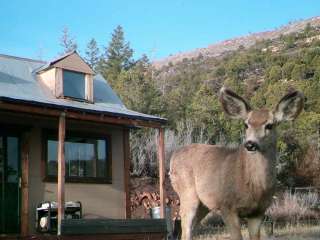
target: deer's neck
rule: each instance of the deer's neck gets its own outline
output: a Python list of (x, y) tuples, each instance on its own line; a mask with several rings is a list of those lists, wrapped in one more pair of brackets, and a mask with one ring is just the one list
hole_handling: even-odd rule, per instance
[(250, 189), (253, 193), (260, 194), (272, 188), (273, 188), (275, 180), (275, 172), (276, 150), (276, 145), (270, 147), (264, 152), (259, 152), (253, 153), (249, 152), (243, 147), (240, 148), (240, 155), (241, 155), (240, 159), (242, 167), (242, 172), (245, 183)]

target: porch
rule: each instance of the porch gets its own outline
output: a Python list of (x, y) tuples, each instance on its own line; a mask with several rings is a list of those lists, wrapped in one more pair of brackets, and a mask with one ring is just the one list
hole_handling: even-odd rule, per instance
[[(18, 182), (20, 190), (20, 194), (19, 223), (20, 229), (18, 234), (14, 234), (0, 235), (0, 239), (129, 239), (164, 239), (166, 234), (166, 227), (164, 219), (154, 220), (130, 220), (129, 172), (130, 158), (129, 131), (131, 127), (154, 127), (159, 129), (159, 149), (160, 183), (164, 181), (164, 130), (160, 124), (152, 124), (151, 122), (135, 121), (130, 119), (125, 121), (121, 118), (110, 118), (103, 115), (98, 116), (80, 113), (75, 113), (71, 111), (61, 111), (43, 110), (35, 112), (36, 108), (21, 108), (8, 111), (9, 109), (9, 104), (0, 103), (0, 126), (4, 129), (15, 129), (19, 137), (20, 164), (21, 173)], [(101, 132), (115, 131), (117, 135), (122, 135), (116, 139), (117, 144), (121, 141), (121, 156), (121, 163), (111, 164), (115, 175), (122, 176), (118, 188), (122, 189), (123, 199), (119, 199), (124, 206), (121, 212), (123, 211), (122, 219), (111, 217), (112, 218), (74, 220), (71, 225), (69, 220), (64, 220), (64, 208), (66, 189), (68, 193), (72, 184), (73, 197), (82, 195), (74, 192), (78, 189), (86, 183), (66, 183), (66, 177), (65, 141), (68, 130), (86, 129), (87, 132), (91, 127), (93, 132), (100, 127), (102, 127)], [(48, 194), (56, 194), (54, 200), (58, 201), (58, 234), (37, 234), (29, 230), (35, 225), (30, 219), (34, 212), (35, 198), (31, 193), (36, 191), (47, 192), (42, 196), (48, 196)], [(33, 130), (36, 128), (50, 128), (56, 131), (57, 135), (57, 150), (58, 176), (56, 182), (44, 182), (44, 172), (39, 165), (44, 165), (43, 158), (43, 152), (35, 153), (35, 149), (31, 149), (35, 142), (42, 142), (34, 139), (34, 132), (39, 132), (38, 136), (43, 135), (41, 130)], [(41, 182), (37, 191), (33, 186), (35, 170), (41, 172)], [(161, 199), (162, 207), (161, 217), (164, 218), (164, 200), (165, 198), (163, 186), (164, 185), (160, 184)], [(103, 184), (97, 185), (92, 184), (89, 189), (97, 188), (97, 191), (101, 191)], [(34, 162), (34, 155), (41, 155), (41, 161)], [(119, 166), (122, 166), (122, 170), (117, 173)], [(76, 198), (75, 200), (83, 201), (83, 199)], [(89, 202), (84, 202), (87, 207)], [(42, 146), (38, 146), (40, 150)], [(109, 199), (105, 199), (107, 203)], [(43, 200), (48, 200), (43, 197)], [(88, 193), (90, 196), (90, 189)]]
[(103, 240), (107, 239), (114, 240), (144, 240), (148, 239), (157, 240), (161, 240), (166, 239), (166, 222), (162, 219), (132, 219), (128, 220), (102, 219), (90, 220), (83, 219), (79, 220), (62, 220), (62, 233), (60, 237), (55, 234), (37, 234), (26, 236), (0, 236), (0, 239), (39, 240), (53, 240), (60, 239), (67, 240), (76, 239), (83, 240), (81, 239)]

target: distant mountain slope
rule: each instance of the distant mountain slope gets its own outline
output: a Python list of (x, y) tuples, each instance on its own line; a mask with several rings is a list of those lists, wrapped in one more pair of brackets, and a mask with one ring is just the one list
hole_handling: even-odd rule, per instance
[(188, 59), (195, 58), (201, 55), (204, 57), (219, 57), (225, 53), (239, 49), (239, 47), (247, 48), (255, 44), (256, 42), (269, 39), (272, 40), (277, 38), (282, 35), (286, 35), (295, 32), (299, 32), (303, 30), (307, 24), (316, 27), (320, 26), (320, 15), (309, 19), (292, 22), (286, 25), (274, 30), (256, 33), (250, 34), (246, 36), (235, 38), (210, 45), (205, 48), (201, 48), (186, 52), (175, 54), (163, 59), (157, 60), (152, 63), (158, 69), (170, 63), (175, 64), (181, 61), (186, 58)]

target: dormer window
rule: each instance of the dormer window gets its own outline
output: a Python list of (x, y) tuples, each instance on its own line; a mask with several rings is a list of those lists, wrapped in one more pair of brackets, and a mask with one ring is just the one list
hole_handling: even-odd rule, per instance
[(63, 94), (65, 97), (77, 99), (81, 100), (85, 100), (86, 98), (86, 92), (85, 94), (86, 86), (85, 82), (86, 84), (85, 74), (83, 73), (66, 70), (63, 70)]
[(62, 56), (55, 60), (50, 62), (42, 67), (37, 71), (39, 77), (39, 81), (52, 92), (53, 95), (57, 98), (65, 98), (70, 100), (79, 101), (83, 101), (93, 103), (93, 80), (94, 72), (86, 62), (74, 51)]

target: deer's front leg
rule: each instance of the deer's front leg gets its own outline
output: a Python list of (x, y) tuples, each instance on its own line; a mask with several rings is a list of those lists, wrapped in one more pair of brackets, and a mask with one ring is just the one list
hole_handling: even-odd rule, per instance
[(243, 239), (241, 233), (241, 226), (239, 217), (236, 211), (229, 210), (225, 210), (223, 211), (222, 212), (222, 217), (226, 226), (228, 229), (230, 233), (230, 239), (233, 240), (241, 240)]
[(264, 217), (264, 215), (259, 215), (254, 217), (248, 218), (248, 228), (250, 239), (251, 240), (260, 240), (260, 231), (261, 227)]

